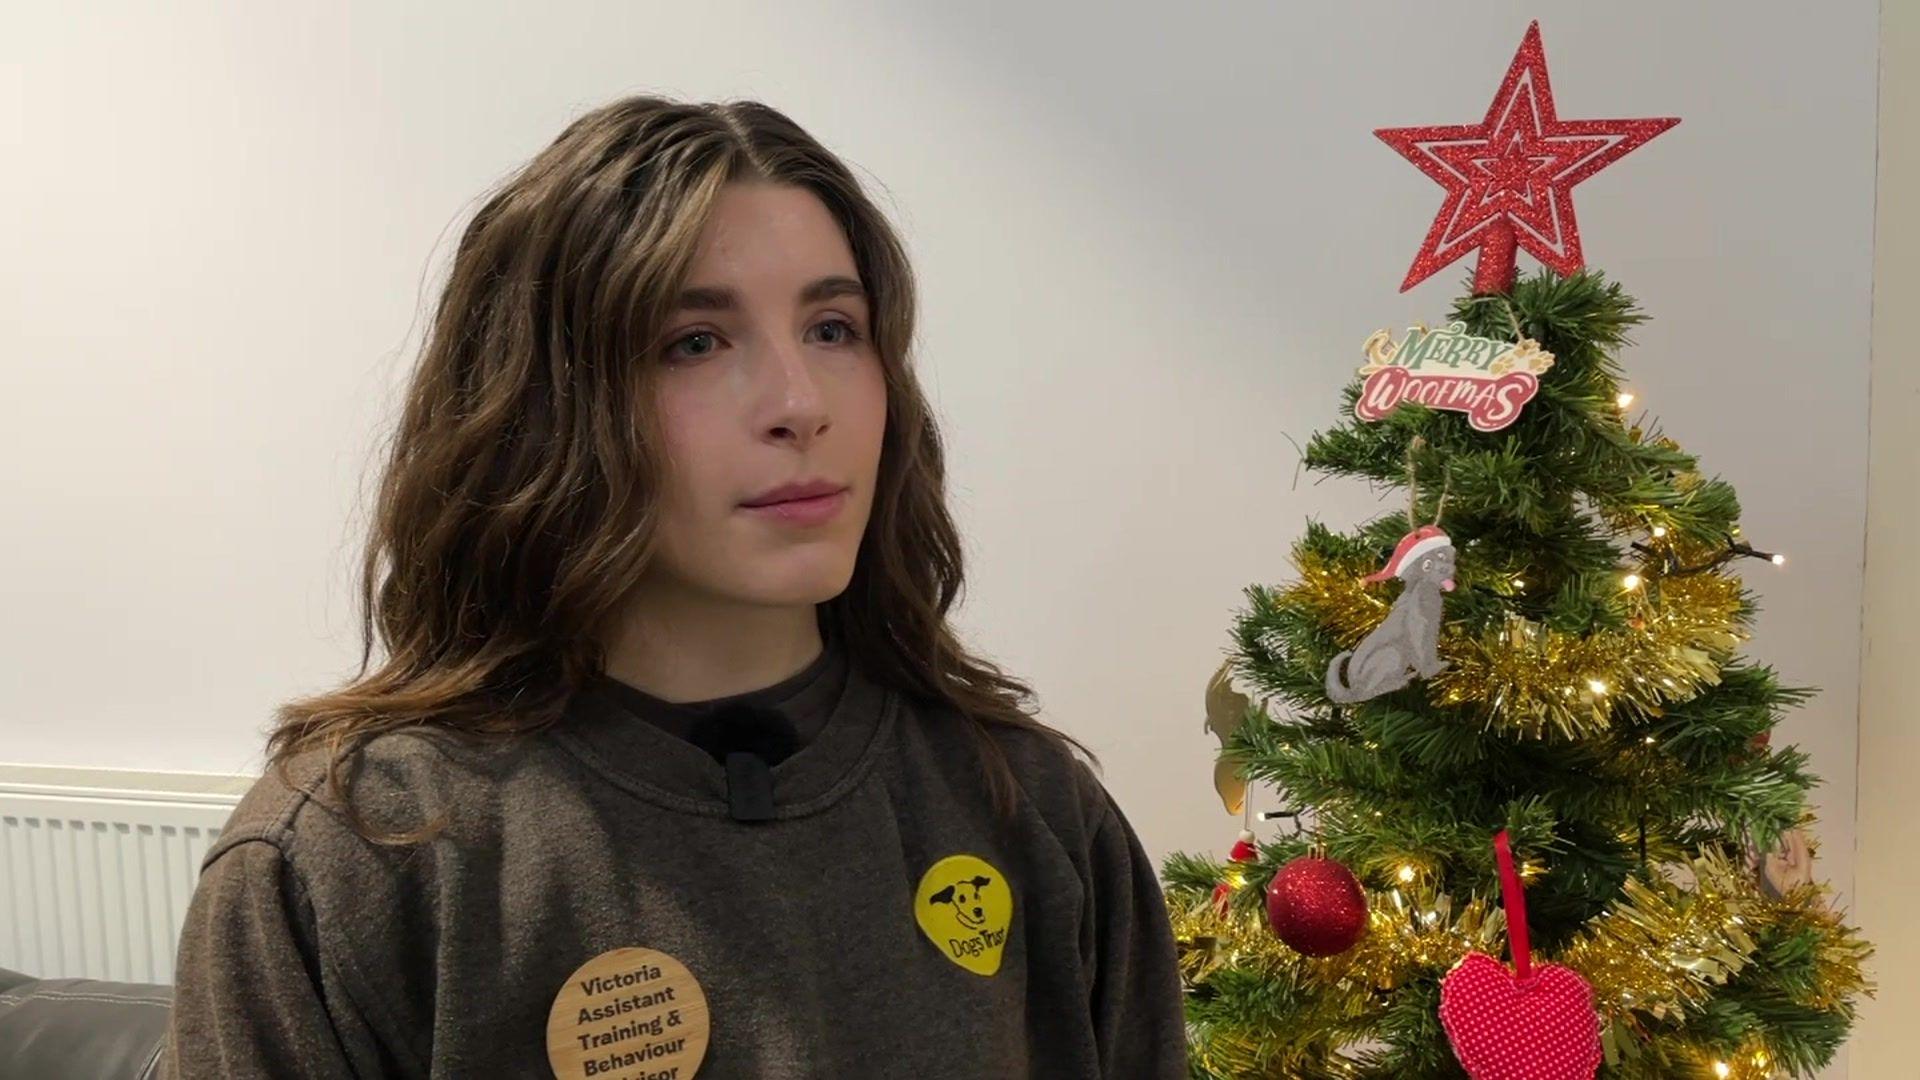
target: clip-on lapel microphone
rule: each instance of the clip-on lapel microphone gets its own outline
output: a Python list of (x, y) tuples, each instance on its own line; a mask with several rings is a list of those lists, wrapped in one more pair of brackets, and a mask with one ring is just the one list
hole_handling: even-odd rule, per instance
[(798, 750), (798, 736), (792, 721), (776, 710), (762, 706), (736, 703), (724, 706), (697, 719), (689, 732), (689, 740), (725, 766), (730, 817), (739, 821), (766, 821), (774, 817), (773, 784), (770, 769)]

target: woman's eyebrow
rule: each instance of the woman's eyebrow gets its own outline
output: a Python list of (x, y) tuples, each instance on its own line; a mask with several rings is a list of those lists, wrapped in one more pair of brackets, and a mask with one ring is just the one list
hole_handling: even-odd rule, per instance
[[(692, 286), (683, 290), (678, 298), (675, 310), (732, 311), (739, 307), (738, 296), (732, 289), (722, 286)], [(844, 295), (852, 295), (868, 299), (864, 286), (856, 279), (839, 275), (832, 275), (815, 280), (800, 290), (798, 298), (800, 303), (813, 303)]]

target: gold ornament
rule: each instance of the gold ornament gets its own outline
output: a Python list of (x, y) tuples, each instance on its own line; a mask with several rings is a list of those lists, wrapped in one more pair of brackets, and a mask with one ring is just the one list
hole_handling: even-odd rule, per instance
[(1223, 754), (1216, 762), (1214, 773), (1214, 785), (1228, 814), (1241, 815), (1245, 806), (1247, 783), (1238, 763), (1224, 756), (1224, 751), (1233, 735), (1243, 724), (1251, 703), (1250, 699), (1233, 688), (1230, 676), (1231, 660), (1225, 661), (1209, 681), (1206, 692), (1206, 713), (1205, 728), (1218, 737)]

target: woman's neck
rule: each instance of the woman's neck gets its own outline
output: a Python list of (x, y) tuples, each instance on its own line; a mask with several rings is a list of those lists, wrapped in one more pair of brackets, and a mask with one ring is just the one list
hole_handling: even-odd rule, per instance
[(605, 674), (664, 700), (677, 703), (709, 700), (753, 691), (789, 679), (820, 657), (825, 646), (815, 604), (789, 607), (684, 601), (669, 603), (657, 596), (631, 603), (606, 641)]

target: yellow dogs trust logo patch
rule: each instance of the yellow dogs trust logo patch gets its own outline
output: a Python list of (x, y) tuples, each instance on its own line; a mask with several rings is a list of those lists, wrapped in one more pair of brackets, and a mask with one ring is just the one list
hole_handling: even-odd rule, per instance
[(936, 862), (921, 879), (915, 898), (915, 918), (925, 934), (952, 962), (979, 975), (992, 976), (1000, 966), (1013, 912), (1013, 899), (1009, 883), (997, 869), (974, 855), (951, 855)]

